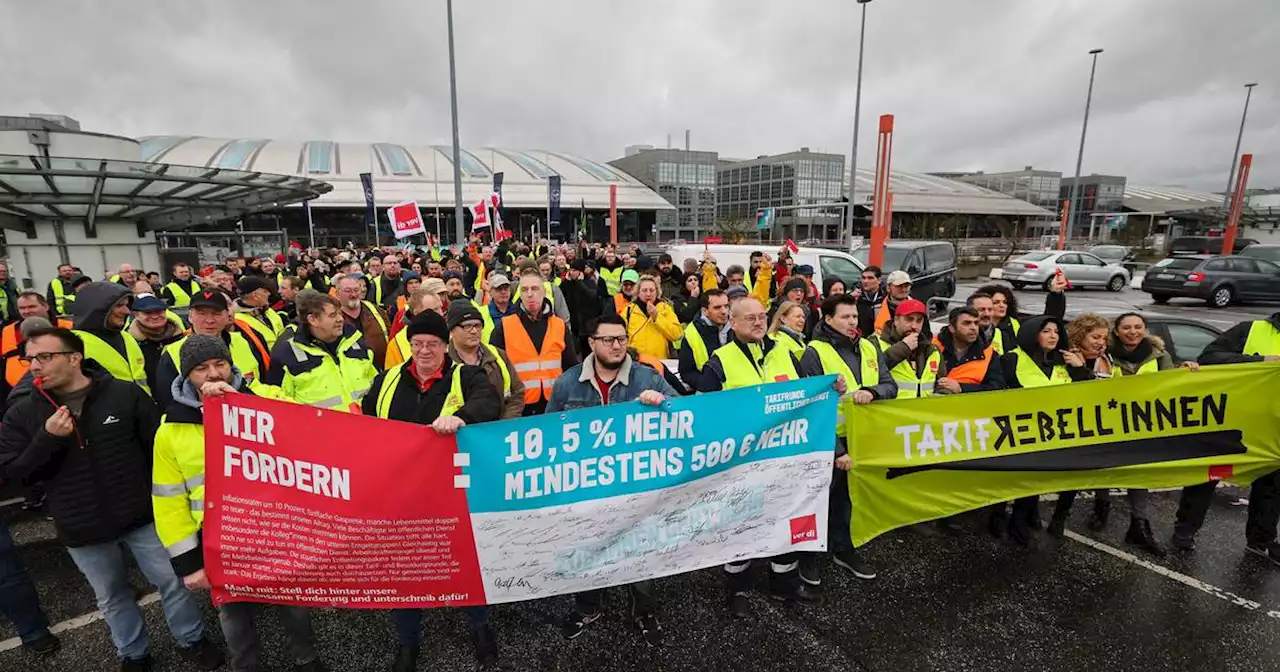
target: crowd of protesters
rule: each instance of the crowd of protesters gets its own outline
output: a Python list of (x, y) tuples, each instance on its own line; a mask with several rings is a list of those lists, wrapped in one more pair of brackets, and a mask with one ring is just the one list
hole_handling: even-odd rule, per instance
[[(179, 262), (162, 275), (123, 264), (106, 278), (92, 279), (65, 263), (44, 292), (19, 290), (0, 262), (0, 317), (3, 321), (4, 421), (0, 436), (0, 479), (25, 491), (28, 509), (46, 511), (74, 562), (92, 587), (115, 644), (121, 670), (151, 670), (150, 643), (120, 549), (127, 547), (145, 576), (160, 592), (166, 622), (182, 653), (197, 669), (257, 670), (261, 647), (252, 609), (236, 602), (217, 607), (226, 653), (207, 638), (197, 599), (209, 586), (203, 563), (204, 447), (202, 401), (211, 396), (243, 393), (429, 426), (449, 434), (471, 424), (632, 401), (656, 405), (671, 397), (746, 387), (801, 377), (836, 374), (835, 390), (859, 404), (1144, 375), (1176, 366), (1136, 312), (1110, 320), (1090, 313), (1065, 321), (1067, 278), (1054, 278), (1041, 313), (1022, 313), (1012, 290), (998, 283), (978, 289), (934, 331), (926, 304), (911, 296), (911, 276), (867, 266), (857, 278), (828, 277), (817, 287), (812, 268), (795, 264), (785, 249), (753, 253), (748, 267), (719, 265), (711, 251), (695, 260), (599, 245), (472, 241), (464, 247), (310, 249), (195, 268)], [(7, 529), (0, 522), (0, 606), (30, 650), (52, 656), (59, 648)], [(833, 439), (829, 542), (830, 565), (869, 581), (878, 572), (850, 541), (847, 474), (853, 463), (841, 425)], [(1047, 526), (1041, 524), (1038, 496), (992, 506), (982, 514), (991, 534), (1029, 546), (1037, 529), (1061, 537), (1075, 492), (1060, 493)], [(1238, 325), (1205, 349), (1201, 364), (1280, 360), (1279, 315)], [(791, 554), (767, 558), (770, 596), (804, 606), (823, 602), (820, 554)], [(1253, 483), (1246, 548), (1280, 565), (1275, 529), (1280, 510), (1280, 477), (1273, 473)], [(307, 608), (277, 607), (296, 670), (323, 670)], [(1207, 514), (1213, 482), (1184, 490), (1171, 543), (1188, 552)], [(645, 642), (657, 647), (664, 637), (651, 581), (628, 585), (628, 618)], [(421, 610), (392, 611), (398, 646), (393, 671), (415, 670), (423, 643)], [(1152, 532), (1147, 492), (1130, 489), (1127, 543), (1157, 557), (1167, 552)], [(479, 669), (494, 669), (501, 661), (488, 607), (465, 608)], [(726, 608), (737, 617), (751, 618), (751, 560), (724, 566)], [(576, 595), (560, 628), (565, 638), (581, 637), (604, 613), (601, 591)], [(1100, 490), (1087, 524), (1096, 531), (1108, 526), (1112, 500)], [(955, 519), (915, 526), (923, 533), (958, 533)]]

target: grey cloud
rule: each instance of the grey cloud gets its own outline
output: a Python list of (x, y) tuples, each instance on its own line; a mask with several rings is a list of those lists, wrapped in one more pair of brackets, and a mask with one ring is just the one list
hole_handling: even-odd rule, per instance
[[(1256, 153), (1253, 186), (1280, 185), (1280, 81), (1273, 79), (1280, 48), (1274, 37), (1280, 6), (1271, 0), (1063, 0), (878, 0), (870, 4), (859, 163), (870, 167), (875, 151), (875, 119), (884, 112), (896, 114), (895, 167), (912, 170), (1048, 168), (1073, 171), (1091, 47), (1102, 47), (1084, 171), (1125, 174), (1134, 182), (1222, 189), (1247, 81), (1258, 81), (1243, 149)], [(683, 128), (693, 129), (694, 146), (747, 157), (804, 147), (847, 154), (851, 138), (859, 9), (852, 0), (552, 0), (456, 0), (455, 7), (463, 143), (561, 149), (607, 161), (631, 143), (683, 143)], [(134, 135), (163, 133), (449, 143), (449, 104), (443, 0), (349, 3), (218, 1), (113, 3), (61, 0), (0, 0), (0, 83), (6, 112), (56, 111), (72, 115), (94, 130)]]

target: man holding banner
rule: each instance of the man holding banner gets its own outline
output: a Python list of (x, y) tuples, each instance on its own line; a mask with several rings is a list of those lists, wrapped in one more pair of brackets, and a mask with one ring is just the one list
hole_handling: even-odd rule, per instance
[[(405, 364), (378, 374), (361, 404), (364, 415), (430, 426), (440, 434), (454, 434), (465, 425), (498, 420), (501, 413), (501, 396), (480, 367), (456, 364), (446, 355), (450, 334), (445, 319), (432, 310), (415, 315), (406, 330), (412, 357)], [(392, 672), (411, 672), (416, 669), (422, 642), (422, 609), (396, 609), (391, 611), (399, 642)], [(497, 663), (498, 653), (495, 635), (488, 621), (488, 606), (464, 607), (479, 667), (484, 670)]]
[[(800, 359), (800, 372), (806, 376), (837, 374), (848, 388), (853, 389), (852, 397), (854, 404), (868, 404), (877, 400), (896, 399), (898, 387), (879, 348), (869, 339), (862, 338), (857, 326), (858, 320), (857, 298), (850, 294), (841, 294), (827, 298), (822, 305), (822, 320), (815, 329), (813, 338)], [(852, 461), (848, 454), (845, 423), (842, 416), (838, 415), (835, 442), (835, 462), (829, 500), (828, 548), (835, 564), (862, 580), (876, 579), (877, 571), (855, 552), (850, 535), (851, 508), (847, 477)], [(821, 585), (815, 555), (809, 555), (801, 562), (799, 574), (801, 581), (812, 586)]]
[[(202, 534), (205, 506), (205, 429), (203, 423), (203, 399), (230, 393), (252, 394), (240, 371), (232, 365), (232, 353), (220, 338), (195, 333), (184, 340), (177, 358), (183, 364), (174, 387), (177, 392), (155, 435), (152, 498), (158, 536), (167, 549), (173, 569), (189, 591), (208, 590), (210, 585), (205, 569)], [(259, 670), (261, 645), (254, 619), (255, 605), (249, 602), (230, 602), (218, 605), (219, 619), (233, 670)], [(323, 670), (316, 651), (310, 612), (300, 606), (278, 606), (278, 613), (285, 631), (296, 670)]]
[[(615, 313), (609, 312), (588, 324), (587, 337), (591, 350), (582, 363), (567, 370), (555, 381), (546, 412), (551, 413), (636, 401), (649, 406), (659, 406), (668, 398), (680, 396), (655, 369), (635, 363), (628, 353), (628, 336), (625, 321)], [(651, 579), (628, 584), (629, 617), (646, 642), (653, 647), (662, 643), (662, 628), (654, 612), (656, 607)], [(576, 610), (563, 621), (562, 632), (566, 639), (575, 639), (602, 616), (603, 589), (576, 594)]]
[[(1275, 313), (1267, 319), (1241, 322), (1222, 334), (1205, 348), (1199, 359), (1201, 364), (1211, 365), (1248, 362), (1280, 362), (1280, 313)], [(1275, 471), (1255, 479), (1250, 490), (1246, 534), (1247, 550), (1280, 565), (1280, 543), (1276, 542), (1277, 526), (1280, 521), (1280, 471)], [(1216, 481), (1185, 487), (1180, 502), (1172, 541), (1176, 548), (1189, 551), (1195, 548), (1194, 536), (1202, 526), (1209, 507)]]
[[(731, 310), (732, 340), (715, 350), (703, 370), (704, 385), (701, 391), (710, 392), (735, 389), (800, 378), (797, 362), (792, 354), (766, 335), (767, 314), (762, 303), (753, 297), (747, 297), (734, 304)], [(770, 558), (770, 594), (776, 599), (809, 606), (821, 604), (821, 596), (811, 590), (798, 578), (799, 561), (795, 553), (787, 553)], [(751, 586), (750, 559), (725, 564), (729, 611), (736, 617), (746, 618), (751, 615), (748, 598)], [(836, 390), (843, 395), (846, 388), (845, 378), (837, 378)]]

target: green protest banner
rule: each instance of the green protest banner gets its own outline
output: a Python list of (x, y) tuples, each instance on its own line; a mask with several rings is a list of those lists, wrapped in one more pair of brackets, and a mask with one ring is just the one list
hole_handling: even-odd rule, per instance
[(853, 513), (851, 532), (856, 546), (890, 530), (1025, 496), (1068, 490), (1116, 487), (1150, 488), (1188, 485), (1222, 478), (1245, 483), (1280, 467), (1280, 367), (1272, 362), (1173, 371), (1031, 389), (939, 396), (855, 406), (847, 400), (843, 409), (853, 464), (849, 484)]

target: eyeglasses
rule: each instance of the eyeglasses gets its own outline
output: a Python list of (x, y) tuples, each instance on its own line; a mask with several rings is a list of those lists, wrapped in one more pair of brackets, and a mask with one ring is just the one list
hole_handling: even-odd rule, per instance
[(744, 322), (751, 324), (762, 324), (767, 322), (767, 314), (760, 313), (762, 314), (749, 315), (739, 318)]
[(34, 360), (42, 364), (48, 364), (55, 356), (75, 354), (71, 351), (55, 351), (53, 352), (37, 353), (36, 355), (19, 357), (19, 360), (23, 363), (28, 365)]
[(472, 333), (476, 333), (481, 331), (483, 327), (483, 323), (468, 323), (464, 324), (459, 324), (458, 327), (459, 328), (466, 332)]
[(608, 346), (614, 346), (625, 345), (628, 340), (628, 336), (597, 337), (594, 336), (590, 339)]
[(415, 341), (410, 341), (410, 347), (411, 351), (430, 350), (439, 350), (444, 348), (446, 344), (442, 341), (434, 340), (429, 342)]

